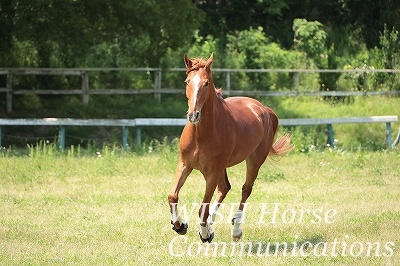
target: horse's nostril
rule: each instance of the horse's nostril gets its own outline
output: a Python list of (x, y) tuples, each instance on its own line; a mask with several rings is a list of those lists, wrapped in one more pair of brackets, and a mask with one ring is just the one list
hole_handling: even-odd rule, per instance
[(201, 114), (201, 112), (199, 111), (193, 111), (195, 112), (188, 113), (187, 116), (188, 120), (192, 123), (196, 123), (199, 122)]

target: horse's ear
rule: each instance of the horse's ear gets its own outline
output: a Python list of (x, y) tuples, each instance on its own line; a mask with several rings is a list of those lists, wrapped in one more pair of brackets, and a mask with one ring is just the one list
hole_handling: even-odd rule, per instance
[(192, 61), (188, 58), (186, 54), (184, 54), (184, 60), (186, 68), (189, 69), (192, 67)]
[(205, 68), (210, 68), (212, 63), (213, 63), (214, 53), (212, 53), (210, 57), (207, 61), (205, 66), (207, 67)]

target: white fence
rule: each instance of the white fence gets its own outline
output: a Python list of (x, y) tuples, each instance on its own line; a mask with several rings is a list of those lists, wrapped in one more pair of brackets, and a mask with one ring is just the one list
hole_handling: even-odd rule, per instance
[[(58, 126), (59, 128), (58, 144), (61, 149), (65, 149), (65, 131), (67, 126), (103, 126), (122, 127), (122, 145), (125, 149), (128, 144), (128, 128), (132, 127), (136, 129), (136, 144), (139, 148), (142, 144), (141, 135), (141, 128), (149, 126), (184, 126), (188, 120), (184, 119), (172, 118), (147, 118), (125, 119), (80, 119), (58, 118), (26, 119), (0, 119), (0, 148), (1, 146), (1, 129), (5, 126)], [(398, 144), (400, 136), (400, 130), (395, 141), (392, 144), (392, 132), (391, 123), (398, 122), (398, 116), (371, 116), (369, 117), (355, 117), (333, 118), (302, 118), (280, 119), (279, 122), (281, 126), (293, 126), (316, 125), (327, 125), (328, 131), (328, 141), (331, 146), (334, 146), (334, 137), (333, 124), (348, 124), (371, 123), (386, 123), (386, 130), (381, 130), (385, 133), (388, 150)]]

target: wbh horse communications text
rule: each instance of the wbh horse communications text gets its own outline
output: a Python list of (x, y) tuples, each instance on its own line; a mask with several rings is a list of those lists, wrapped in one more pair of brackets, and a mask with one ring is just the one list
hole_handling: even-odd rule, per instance
[[(200, 239), (204, 242), (211, 242), (214, 236), (211, 225), (215, 219), (215, 213), (231, 187), (228, 178), (226, 168), (237, 164), (245, 160), (247, 169), (245, 182), (242, 188), (242, 197), (238, 208), (232, 220), (232, 239), (237, 241), (242, 237), (241, 221), (243, 217), (243, 210), (246, 200), (251, 194), (253, 185), (258, 174), (259, 169), (266, 159), (268, 155), (277, 156), (286, 154), (294, 148), (290, 144), (291, 136), (286, 134), (282, 136), (273, 143), (278, 127), (278, 118), (272, 109), (263, 105), (257, 100), (246, 97), (231, 97), (223, 100), (220, 90), (215, 89), (211, 70), (214, 54), (207, 60), (196, 58), (190, 59), (184, 54), (184, 60), (186, 67), (186, 94), (188, 101), (187, 123), (184, 128), (180, 140), (180, 156), (174, 183), (168, 198), (171, 214), (171, 222), (175, 231), (179, 234), (185, 234), (189, 225), (179, 216), (177, 207), (179, 192), (192, 170), (197, 168), (203, 175), (206, 182), (206, 187), (203, 201), (199, 210), (200, 224)], [(210, 208), (210, 202), (217, 188), (216, 200)]]

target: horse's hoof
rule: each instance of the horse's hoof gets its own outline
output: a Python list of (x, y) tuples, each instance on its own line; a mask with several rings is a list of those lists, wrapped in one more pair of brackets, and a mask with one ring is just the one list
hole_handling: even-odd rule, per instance
[(240, 224), (234, 219), (236, 218), (232, 219), (232, 225), (233, 225), (231, 233), (233, 241), (236, 242), (240, 240), (242, 236), (242, 229), (240, 228)]
[[(179, 229), (178, 230), (175, 226), (175, 224), (172, 228), (174, 231), (180, 235), (185, 235), (187, 233), (188, 225), (187, 223), (182, 222), (182, 223)], [(173, 224), (172, 221), (171, 223)]]
[(242, 232), (240, 232), (240, 234), (236, 236), (232, 235), (232, 239), (234, 242), (238, 242), (242, 237)]
[(199, 231), (199, 235), (202, 242), (204, 243), (206, 242), (211, 243), (211, 241), (212, 241), (214, 237), (214, 233), (212, 232), (209, 237), (209, 238), (204, 239), (201, 235)]

